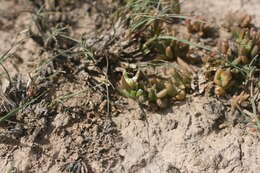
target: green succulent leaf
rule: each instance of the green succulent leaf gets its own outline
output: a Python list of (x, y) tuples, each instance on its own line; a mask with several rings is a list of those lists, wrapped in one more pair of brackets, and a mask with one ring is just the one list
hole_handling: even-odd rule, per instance
[(148, 91), (148, 99), (151, 101), (156, 101), (157, 100), (156, 93), (155, 89), (153, 88), (149, 88)]
[(138, 97), (144, 95), (144, 91), (142, 89), (138, 89), (138, 91), (136, 93), (136, 97)]
[(138, 87), (138, 80), (140, 75), (140, 71), (137, 72), (134, 77), (130, 78), (128, 77), (128, 73), (125, 71), (123, 74), (123, 76), (126, 82), (130, 87), (132, 89), (137, 89)]

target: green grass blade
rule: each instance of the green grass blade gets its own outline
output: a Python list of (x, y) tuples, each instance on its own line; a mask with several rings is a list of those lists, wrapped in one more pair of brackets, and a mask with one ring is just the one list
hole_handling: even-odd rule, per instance
[(78, 95), (87, 91), (87, 89), (85, 89), (71, 93), (66, 94), (55, 99), (54, 101), (62, 102), (70, 98)]

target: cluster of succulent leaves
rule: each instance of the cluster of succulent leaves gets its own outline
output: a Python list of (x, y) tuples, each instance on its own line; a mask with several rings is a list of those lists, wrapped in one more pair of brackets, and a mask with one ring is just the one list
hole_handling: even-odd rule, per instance
[(210, 56), (205, 56), (203, 59), (204, 63), (204, 68), (206, 68), (206, 72), (208, 79), (213, 81), (215, 85), (215, 94), (219, 96), (226, 96), (227, 99), (231, 95), (230, 102), (232, 111), (237, 110), (245, 115), (241, 108), (242, 107), (251, 110), (253, 113), (249, 116), (250, 121), (253, 125), (251, 130), (260, 130), (260, 120), (256, 110), (258, 104), (258, 114), (260, 110), (259, 95), (260, 87), (258, 86), (259, 80), (259, 71), (260, 63), (259, 59), (260, 49), (260, 31), (251, 24), (252, 17), (244, 13), (237, 14), (233, 13), (224, 24), (224, 26), (230, 33), (230, 39), (220, 40), (217, 46), (218, 51), (214, 52), (211, 52)]
[[(130, 28), (132, 29), (132, 34), (136, 35), (136, 37), (141, 38), (142, 45), (141, 45), (144, 55), (148, 55), (152, 56), (154, 60), (166, 60), (170, 61), (175, 60), (179, 57), (186, 57), (189, 50), (189, 45), (175, 39), (159, 39), (161, 35), (167, 35), (177, 39), (176, 32), (172, 28), (168, 28), (168, 23), (174, 23), (176, 18), (173, 18), (180, 13), (180, 4), (179, 0), (128, 0), (127, 3), (129, 13), (128, 19)], [(185, 98), (187, 88), (190, 84), (191, 78), (181, 70), (176, 68), (172, 68), (171, 77), (167, 78), (168, 79), (157, 77), (144, 77), (147, 79), (141, 78), (144, 74), (138, 70), (134, 76), (130, 78), (128, 73), (124, 71), (120, 81), (119, 91), (125, 96), (138, 101), (142, 103), (147, 102), (154, 103), (162, 108), (166, 107), (168, 103), (172, 99), (180, 100)]]
[(195, 17), (195, 18), (191, 20), (192, 19), (187, 19), (185, 22), (187, 29), (189, 33), (197, 33), (202, 37), (206, 37), (210, 36), (213, 31), (213, 27), (209, 24), (206, 22), (205, 18), (201, 16), (199, 16)]
[[(132, 32), (130, 33), (140, 38), (143, 55), (152, 55), (155, 60), (171, 61), (183, 59), (187, 59), (187, 55), (191, 46), (197, 46), (205, 49), (206, 48), (195, 43), (190, 43), (189, 39), (181, 39), (177, 37), (177, 32), (168, 25), (177, 22), (173, 20), (180, 12), (180, 5), (179, 0), (127, 0), (128, 8), (127, 19)], [(219, 96), (225, 95), (229, 89), (236, 84), (243, 82), (247, 78), (244, 73), (251, 73), (252, 62), (256, 59), (260, 51), (260, 33), (252, 28), (252, 17), (244, 13), (237, 14), (232, 12), (223, 26), (231, 33), (232, 37), (228, 40), (221, 41), (218, 45), (218, 51), (212, 53), (207, 58), (203, 58), (204, 66), (209, 71), (210, 79), (215, 85), (215, 94)], [(142, 79), (142, 72), (138, 71), (131, 79), (126, 71), (122, 74), (120, 92), (125, 96), (137, 100), (142, 103), (147, 102), (151, 102), (155, 103), (161, 108), (166, 107), (168, 102), (173, 99), (180, 100), (185, 98), (186, 92), (189, 87), (191, 79), (192, 73), (185, 71), (174, 68), (170, 78), (164, 79), (157, 77), (148, 78), (147, 76)], [(195, 34), (201, 37), (206, 37), (211, 36), (214, 29), (209, 23), (207, 23), (204, 17), (198, 16), (193, 18), (189, 17), (185, 18), (185, 23), (187, 30), (190, 34)], [(244, 96), (242, 100), (248, 98)]]
[(230, 68), (225, 69), (223, 68), (219, 68), (216, 72), (214, 78), (214, 83), (216, 84), (215, 91), (215, 95), (216, 93), (219, 97), (220, 96), (224, 95), (227, 89), (233, 85), (232, 77), (232, 73)]
[[(178, 39), (176, 31), (169, 26), (169, 23), (174, 23), (175, 17), (179, 15), (180, 11), (180, 4), (179, 0), (148, 0), (144, 1), (140, 0), (128, 0), (127, 2), (129, 13), (128, 19), (130, 28), (132, 29), (132, 34), (135, 34), (138, 38), (142, 38), (142, 49), (145, 55), (153, 55), (155, 60), (163, 60), (172, 61), (178, 59), (180, 60), (182, 65), (185, 63), (179, 59), (181, 58), (186, 58), (188, 52), (190, 47), (187, 43), (189, 39), (184, 39), (186, 43)], [(155, 103), (161, 108), (166, 107), (168, 102), (172, 99), (181, 100), (185, 98), (186, 94), (186, 89), (190, 87), (191, 73), (186, 70), (176, 68), (172, 70), (171, 78), (166, 79), (154, 78), (144, 81), (140, 79), (141, 74), (139, 70), (131, 79), (126, 71), (123, 74), (121, 78), (119, 90), (125, 96), (137, 100), (142, 103), (147, 101)], [(193, 29), (192, 32), (201, 32), (206, 35), (209, 30), (209, 26), (205, 22), (201, 24), (200, 18), (195, 22), (188, 22)], [(162, 39), (161, 39), (164, 34), (168, 36)]]
[[(164, 40), (158, 40), (151, 42), (148, 41), (145, 45), (144, 43), (144, 48), (148, 48), (150, 52), (154, 53), (156, 55), (155, 58), (157, 60), (166, 60), (170, 61), (172, 60), (176, 60), (177, 57), (185, 58), (189, 50), (189, 45), (180, 41), (172, 39), (166, 39)], [(168, 32), (169, 36), (176, 37), (176, 33), (174, 30), (170, 33), (169, 34)]]
[(157, 104), (158, 107), (163, 108), (167, 107), (169, 102), (172, 100), (183, 100), (186, 96), (186, 91), (190, 86), (191, 78), (189, 74), (184, 72), (183, 70), (172, 67), (170, 77), (166, 79), (164, 79), (157, 77), (151, 77), (147, 79), (141, 77), (143, 73), (139, 69), (133, 77), (129, 77), (128, 72), (124, 71), (120, 81), (119, 91), (125, 96), (133, 99), (141, 103), (145, 103), (145, 102)]
[(232, 30), (232, 35), (231, 39), (227, 40), (223, 40), (218, 43), (218, 51), (222, 54), (219, 57), (219, 53), (212, 53), (211, 56), (205, 58), (204, 61), (206, 63), (205, 67), (209, 70), (210, 69), (215, 69), (214, 82), (216, 85), (215, 90), (215, 94), (219, 96), (223, 96), (229, 88), (231, 88), (236, 82), (245, 80), (252, 71), (253, 70), (259, 67), (258, 61), (257, 61), (260, 51), (260, 32), (253, 28), (236, 28)]
[(131, 98), (140, 102), (146, 101), (145, 100), (144, 88), (142, 84), (138, 81), (140, 81), (140, 76), (141, 72), (139, 71), (137, 71), (135, 75), (133, 77), (129, 77), (129, 73), (128, 75), (127, 71), (124, 71), (120, 81), (119, 91), (125, 96)]
[(222, 41), (219, 45), (219, 49), (226, 59), (234, 65), (243, 65), (248, 64), (259, 54), (260, 50), (260, 32), (255, 30), (256, 29), (253, 28), (249, 29), (242, 29), (234, 30), (233, 32), (234, 42), (226, 40)]

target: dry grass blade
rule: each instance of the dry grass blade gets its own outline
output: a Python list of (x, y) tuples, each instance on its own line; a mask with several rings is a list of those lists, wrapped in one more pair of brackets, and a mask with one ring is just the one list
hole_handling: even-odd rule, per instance
[(5, 115), (0, 118), (0, 122), (7, 120), (12, 117), (15, 116), (17, 112), (18, 112), (22, 109), (23, 109), (36, 101), (45, 94), (47, 93), (47, 91), (40, 94), (40, 95), (33, 99), (32, 99), (24, 104), (14, 109)]

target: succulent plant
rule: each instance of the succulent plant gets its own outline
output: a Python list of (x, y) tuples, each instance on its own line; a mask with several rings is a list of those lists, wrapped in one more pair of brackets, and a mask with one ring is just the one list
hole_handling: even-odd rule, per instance
[[(161, 41), (157, 41), (154, 45), (153, 43), (153, 47), (151, 48), (154, 52), (159, 54), (156, 58), (156, 59), (171, 60), (176, 60), (177, 57), (185, 58), (186, 57), (189, 50), (189, 45), (184, 43), (180, 41), (174, 40), (159, 40)], [(172, 31), (170, 34), (170, 36), (175, 36), (177, 35), (175, 31)]]
[(137, 73), (132, 78), (128, 77), (128, 73), (125, 71), (124, 70), (123, 75), (121, 80), (122, 84), (121, 82), (123, 88), (126, 89), (138, 89), (138, 82), (140, 75), (140, 71), (137, 71)]
[(167, 107), (169, 102), (173, 99), (178, 100), (183, 100), (186, 96), (186, 94), (185, 89), (181, 89), (174, 85), (170, 79), (164, 81), (160, 80), (157, 80), (157, 83), (153, 84), (153, 86), (149, 88), (148, 89), (148, 95), (149, 101), (154, 102), (161, 108), (163, 108)]
[(226, 90), (227, 89), (231, 86), (232, 82), (231, 83), (232, 78), (232, 74), (230, 69), (218, 69), (215, 74), (214, 79), (214, 83), (216, 84), (215, 93), (216, 94), (219, 96), (225, 95), (224, 94)]
[(260, 32), (252, 28), (250, 29), (245, 29), (239, 30), (237, 31), (238, 35), (238, 38), (236, 40), (240, 47), (239, 48), (240, 53), (245, 56), (254, 56), (258, 53), (259, 49), (260, 41)]
[(231, 103), (231, 107), (234, 109), (241, 105), (242, 104), (248, 99), (250, 95), (243, 91), (238, 95), (234, 95), (231, 99), (230, 101)]
[(226, 59), (231, 62), (235, 65), (241, 65), (250, 63), (253, 58), (260, 53), (260, 32), (255, 30), (256, 29), (240, 29), (238, 30), (234, 30), (233, 33), (235, 41), (235, 42), (231, 40), (223, 40), (219, 42), (218, 47), (219, 51), (223, 54)]
[[(152, 90), (153, 93), (148, 95), (152, 95), (156, 97), (153, 98), (160, 99), (166, 98), (166, 100), (171, 100), (169, 99), (178, 100), (182, 100), (186, 98), (186, 90), (190, 88), (191, 88), (191, 73), (186, 71), (184, 68), (177, 64), (175, 68), (170, 68), (169, 70), (170, 76), (166, 81), (162, 81), (158, 80), (154, 82), (153, 83), (153, 89), (149, 89), (149, 94)], [(157, 103), (161, 103), (161, 101), (157, 101)], [(157, 106), (161, 107), (160, 105)]]
[(184, 67), (189, 68), (184, 65), (184, 61), (182, 65), (175, 64), (175, 67), (171, 67), (168, 69), (169, 73), (168, 78), (152, 77), (148, 76), (141, 81), (140, 78), (141, 71), (136, 72), (134, 76), (130, 78), (125, 70), (123, 73), (120, 81), (119, 90), (123, 96), (136, 100), (141, 103), (155, 103), (158, 107), (163, 108), (167, 107), (169, 102), (172, 100), (181, 100), (185, 99), (186, 95), (186, 89), (191, 88), (191, 72), (187, 71)]
[(204, 68), (207, 71), (206, 74), (209, 80), (211, 80), (212, 73), (210, 73), (215, 71), (213, 82), (216, 84), (215, 90), (215, 94), (221, 96), (225, 94), (227, 89), (228, 89), (238, 80), (234, 80), (242, 77), (238, 76), (242, 74), (241, 69), (248, 66), (252, 61), (260, 52), (260, 32), (253, 28), (248, 29), (235, 29), (231, 32), (233, 32), (233, 38), (228, 40), (227, 39), (223, 40), (218, 43), (218, 49), (222, 54), (216, 52), (212, 52), (210, 55), (203, 58), (203, 62), (205, 63)]
[(161, 108), (166, 108), (168, 106), (169, 100), (166, 98), (159, 98), (156, 100), (156, 104)]
[(127, 72), (125, 71), (124, 71), (120, 81), (119, 87), (119, 91), (125, 96), (131, 98), (140, 102), (144, 102), (146, 99), (146, 94), (139, 82), (140, 75), (140, 71), (137, 71), (135, 75), (131, 78), (129, 77)]
[(168, 106), (169, 98), (175, 96), (177, 92), (173, 85), (170, 82), (166, 81), (158, 80), (158, 79), (151, 82), (152, 86), (146, 90), (148, 90), (148, 97), (150, 102), (155, 102), (160, 108), (164, 108)]
[(181, 75), (176, 69), (172, 69), (172, 75), (171, 80), (174, 85), (181, 89), (184, 89), (190, 86), (187, 85), (190, 85), (190, 80), (187, 76), (183, 74), (181, 77)]
[(202, 37), (207, 37), (211, 35), (213, 29), (212, 26), (210, 26), (207, 22), (206, 24), (206, 20), (205, 18), (201, 16), (194, 17), (198, 20), (195, 20), (187, 19), (185, 22), (187, 29), (189, 33), (197, 33)]
[[(168, 57), (170, 58), (185, 57), (186, 57), (187, 54), (189, 50), (189, 45), (182, 42), (176, 40), (172, 40), (169, 46), (168, 46), (172, 52), (172, 57)], [(167, 51), (168, 51), (166, 47), (165, 51), (166, 55), (168, 54)]]

